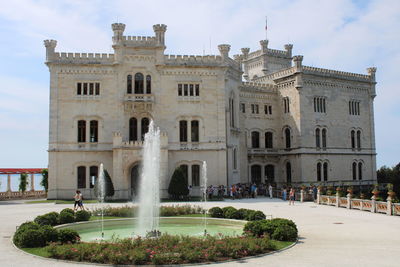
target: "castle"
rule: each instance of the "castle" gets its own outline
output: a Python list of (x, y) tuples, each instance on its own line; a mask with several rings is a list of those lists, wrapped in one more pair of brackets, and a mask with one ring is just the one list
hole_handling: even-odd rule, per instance
[(152, 119), (161, 131), (161, 168), (160, 187), (165, 198), (173, 171), (178, 167), (182, 167), (195, 196), (200, 194), (202, 162), (207, 161), (209, 184), (230, 186), (235, 183), (275, 183), (278, 187), (286, 184), (293, 185), (344, 182), (355, 184), (376, 182), (376, 162), (373, 103), (375, 95), (375, 68), (368, 68), (365, 75), (305, 66), (302, 62), (303, 56), (292, 56), (292, 44), (285, 45), (283, 51), (268, 48), (268, 40), (260, 40), (260, 49), (250, 52), (250, 48), (242, 48), (240, 54), (230, 57), (230, 45), (224, 44), (218, 46), (220, 56), (164, 55), (166, 25), (154, 25), (154, 37), (124, 36), (125, 24), (113, 23), (113, 54), (55, 53), (56, 40), (45, 40), (46, 62), (50, 72), (49, 179), (48, 199), (69, 199), (78, 188), (86, 198), (94, 197), (93, 187), (101, 162), (108, 171), (114, 184), (116, 199), (130, 199), (136, 195), (142, 157), (143, 138)]

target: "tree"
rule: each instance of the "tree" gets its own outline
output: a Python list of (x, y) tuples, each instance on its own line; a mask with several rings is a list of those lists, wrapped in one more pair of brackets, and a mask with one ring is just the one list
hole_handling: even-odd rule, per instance
[[(104, 174), (105, 190), (105, 198), (114, 196), (115, 192), (112, 180), (107, 170), (104, 170)], [(94, 186), (94, 193), (98, 198), (100, 197), (99, 180), (100, 180), (98, 176), (97, 178)], [(100, 174), (99, 175), (100, 177)]]
[(27, 187), (28, 182), (27, 179), (28, 175), (25, 173), (21, 173), (20, 176), (19, 192), (20, 191), (25, 192)]
[(48, 169), (43, 169), (41, 173), (42, 175), (42, 179), (40, 183), (40, 185), (44, 187), (46, 192), (48, 192)]
[(168, 188), (168, 192), (170, 196), (174, 199), (178, 199), (182, 197), (186, 196), (189, 194), (188, 183), (187, 179), (184, 174), (184, 173), (180, 167), (176, 168), (173, 174)]
[(397, 195), (400, 195), (400, 163), (397, 164), (397, 165), (391, 168), (386, 166), (382, 166), (377, 172), (377, 177), (378, 183), (388, 183), (393, 184), (393, 191), (395, 191)]

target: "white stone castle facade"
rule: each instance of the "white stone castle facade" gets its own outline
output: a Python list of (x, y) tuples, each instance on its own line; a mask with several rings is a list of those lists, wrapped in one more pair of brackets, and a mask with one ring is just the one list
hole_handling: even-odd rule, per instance
[(93, 183), (102, 162), (112, 178), (117, 199), (129, 199), (136, 194), (141, 160), (142, 138), (152, 119), (162, 132), (161, 173), (161, 186), (164, 198), (174, 169), (182, 165), (195, 195), (200, 193), (201, 162), (207, 161), (209, 184), (230, 186), (235, 183), (269, 183), (298, 185), (323, 182), (328, 183), (343, 181), (357, 184), (376, 182), (376, 162), (373, 102), (375, 95), (375, 68), (368, 68), (367, 75), (303, 66), (301, 56), (292, 56), (292, 44), (285, 45), (283, 50), (269, 49), (267, 40), (260, 41), (260, 49), (253, 52), (243, 47), (240, 55), (229, 56), (230, 45), (219, 45), (220, 56), (164, 55), (166, 25), (153, 25), (155, 37), (124, 36), (125, 24), (117, 23), (112, 25), (114, 54), (55, 53), (56, 40), (45, 40), (46, 62), (50, 72), (49, 199), (71, 198), (75, 190), (80, 189), (86, 198), (93, 197)]

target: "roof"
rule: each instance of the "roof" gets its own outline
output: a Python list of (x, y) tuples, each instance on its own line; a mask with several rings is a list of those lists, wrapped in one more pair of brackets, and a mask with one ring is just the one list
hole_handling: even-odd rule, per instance
[(0, 174), (19, 174), (23, 173), (34, 174), (40, 174), (42, 171), (43, 170), (47, 168), (0, 168)]

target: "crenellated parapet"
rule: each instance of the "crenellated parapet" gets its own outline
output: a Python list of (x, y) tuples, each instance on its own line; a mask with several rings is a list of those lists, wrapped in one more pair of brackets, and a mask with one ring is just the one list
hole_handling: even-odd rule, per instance
[(164, 57), (164, 61), (166, 65), (179, 65), (177, 66), (184, 65), (205, 66), (219, 66), (224, 63), (224, 61), (221, 56), (211, 55), (202, 56), (196, 55), (165, 55)]
[(266, 92), (264, 91), (276, 92), (277, 88), (275, 85), (262, 83), (254, 82), (242, 82), (242, 84), (240, 87), (241, 90), (250, 90), (261, 91)]
[(303, 66), (302, 68), (304, 74), (308, 74), (321, 76), (326, 77), (335, 78), (365, 82), (371, 82), (371, 74), (369, 75), (360, 74), (348, 72), (334, 70), (319, 68), (307, 66)]
[(113, 64), (114, 60), (114, 54), (100, 53), (70, 53), (62, 52), (60, 53), (56, 52), (56, 54), (55, 52), (51, 61), (52, 63), (67, 64), (104, 64), (108, 65), (109, 64)]

